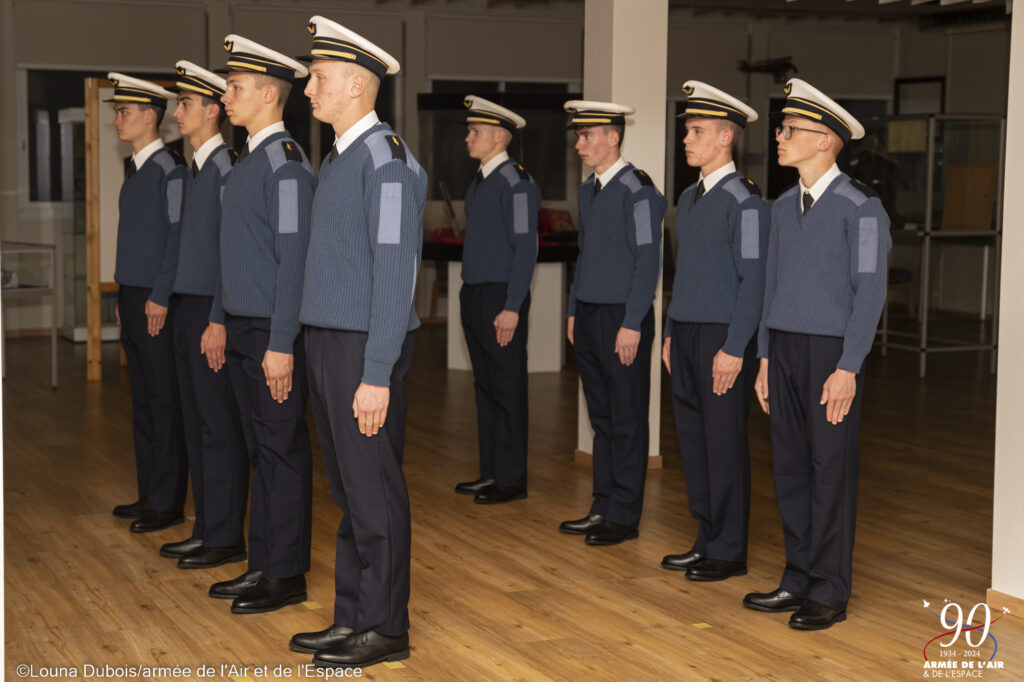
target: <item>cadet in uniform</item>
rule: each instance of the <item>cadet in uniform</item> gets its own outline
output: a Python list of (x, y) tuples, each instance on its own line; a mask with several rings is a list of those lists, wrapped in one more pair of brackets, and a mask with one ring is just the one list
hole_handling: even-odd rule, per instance
[(281, 115), (295, 79), (307, 76), (307, 69), (297, 61), (240, 36), (228, 35), (224, 44), (228, 52), (225, 109), (233, 125), (245, 127), (250, 135), (223, 189), (220, 243), (222, 298), (227, 336), (226, 358), (233, 391), (243, 419), (250, 421), (254, 455), (249, 527), (248, 571), (234, 580), (213, 584), (209, 596), (233, 599), (231, 610), (236, 613), (262, 613), (306, 600), (305, 574), (310, 564), (312, 472), (310, 440), (304, 416), (307, 393), (304, 354), (298, 313), (309, 232), (310, 209), (316, 180), (305, 154), (285, 129)]
[(188, 137), (194, 153), (190, 172), (186, 174), (185, 194), (177, 269), (173, 287), (176, 303), (174, 326), (175, 355), (196, 518), (190, 539), (161, 546), (161, 555), (178, 558), (179, 568), (205, 568), (245, 559), (244, 528), (248, 481), (248, 463), (245, 443), (227, 371), (222, 371), (226, 336), (220, 298), (220, 248), (221, 192), (237, 156), (218, 131), (225, 116), (220, 99), (225, 93), (225, 79), (190, 62), (182, 61), (176, 63), (178, 103), (173, 114), (183, 135)]
[(507, 149), (515, 130), (525, 127), (526, 121), (515, 112), (471, 94), (464, 101), (468, 109), (466, 145), (470, 156), (481, 164), (467, 192), (465, 203), (467, 224), (462, 263), (463, 286), (460, 293), (462, 323), (474, 373), (480, 465), (478, 480), (457, 484), (456, 493), (475, 494), (475, 503), (495, 504), (527, 497), (528, 394), (527, 342), (530, 295), (529, 289), (538, 252), (537, 219), (541, 199), (539, 187), (523, 166), (510, 158)]
[(687, 81), (682, 90), (689, 96), (684, 110), (686, 162), (701, 169), (698, 182), (679, 195), (676, 228), (678, 248), (671, 304), (667, 312), (662, 358), (670, 376), (676, 430), (686, 477), (687, 495), (692, 516), (700, 522), (696, 539), (690, 551), (664, 557), (662, 567), (685, 571), (688, 579), (712, 581), (745, 574), (750, 496), (750, 469), (747, 422), (757, 368), (756, 338), (764, 292), (764, 257), (768, 241), (769, 209), (755, 184), (737, 172), (732, 153), (746, 123), (758, 120), (756, 112), (729, 94), (699, 81)]
[(129, 528), (133, 532), (156, 531), (185, 521), (182, 513), (187, 486), (187, 465), (173, 352), (171, 297), (177, 257), (183, 192), (187, 169), (181, 155), (165, 147), (157, 132), (173, 93), (153, 83), (117, 73), (107, 74), (115, 87), (112, 100), (116, 112), (115, 125), (119, 139), (131, 143), (134, 153), (125, 160), (125, 179), (120, 192), (115, 278), (119, 285), (117, 309), (130, 378), (133, 412), (133, 432), (139, 500), (113, 508), (114, 516), (135, 519)]
[(574, 100), (564, 103), (577, 137), (576, 149), (584, 164), (596, 171), (582, 184), (578, 194), (580, 224), (578, 260), (569, 298), (567, 334), (574, 347), (583, 390), (594, 435), (593, 452), (594, 499), (588, 516), (560, 524), (561, 532), (586, 535), (587, 545), (610, 545), (637, 537), (648, 458), (650, 363), (654, 331), (653, 301), (660, 271), (662, 222), (667, 204), (648, 174), (622, 159), (620, 153), (626, 117), (635, 110), (620, 104)]
[(409, 498), (402, 470), (407, 400), (404, 382), (412, 361), (413, 331), (420, 325), (412, 304), (422, 245), (422, 220), (427, 184), (426, 173), (391, 127), (378, 119), (374, 106), (382, 78), (399, 72), (398, 62), (378, 46), (332, 21), (314, 15), (307, 26), (313, 35), (310, 79), (306, 89), (315, 118), (332, 125), (338, 137), (320, 171), (320, 183), (315, 196), (300, 316), (304, 326), (313, 412), (333, 498), (344, 513), (336, 537), (334, 621), (328, 629), (294, 635), (290, 648), (312, 654), (317, 666), (353, 668), (403, 659), (409, 656), (410, 524)]
[(820, 630), (845, 619), (850, 595), (859, 467), (858, 434), (863, 387), (864, 360), (871, 348), (886, 295), (890, 221), (874, 191), (840, 171), (834, 161), (843, 145), (864, 135), (863, 127), (845, 109), (803, 80), (791, 79), (787, 85), (783, 119), (776, 131), (779, 165), (798, 168), (800, 181), (781, 195), (772, 206), (763, 315), (758, 342), (760, 369), (754, 386), (760, 403), (770, 419), (775, 486), (784, 532), (787, 563), (777, 590), (745, 595), (744, 604), (750, 608), (771, 612), (796, 610), (788, 623), (795, 629)]

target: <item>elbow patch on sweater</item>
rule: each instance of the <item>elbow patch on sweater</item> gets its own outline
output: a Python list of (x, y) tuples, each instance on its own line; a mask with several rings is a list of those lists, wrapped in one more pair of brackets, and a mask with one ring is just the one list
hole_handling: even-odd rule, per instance
[(168, 216), (169, 222), (176, 223), (180, 221), (182, 205), (183, 179), (178, 178), (169, 181), (167, 185)]
[(513, 195), (513, 230), (514, 234), (527, 234), (529, 230), (528, 201), (528, 197), (526, 193), (521, 192)]
[(377, 244), (400, 244), (401, 238), (402, 192), (403, 187), (401, 183), (395, 182), (382, 183), (381, 188)]
[(298, 232), (299, 217), (298, 198), (298, 181), (294, 179), (284, 179), (279, 182), (278, 197), (278, 234), (294, 234)]
[(859, 229), (858, 240), (859, 244), (858, 263), (858, 273), (875, 273), (878, 269), (878, 219), (874, 217), (862, 217), (859, 221)]
[(755, 209), (744, 209), (741, 214), (741, 259), (757, 259), (759, 256), (759, 212)]
[(634, 205), (633, 216), (635, 225), (637, 246), (641, 246), (653, 243), (650, 207), (649, 200), (645, 199)]

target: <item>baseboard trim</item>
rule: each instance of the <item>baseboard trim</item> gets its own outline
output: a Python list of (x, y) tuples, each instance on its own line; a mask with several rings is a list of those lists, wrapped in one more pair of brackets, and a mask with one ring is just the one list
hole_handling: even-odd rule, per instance
[[(574, 463), (578, 465), (592, 466), (593, 462), (593, 457), (592, 453), (587, 452), (577, 449), (574, 454)], [(661, 469), (663, 466), (662, 455), (656, 455), (648, 457), (648, 469)]]
[(986, 602), (993, 611), (1000, 611), (1005, 606), (1009, 611), (1008, 615), (1024, 619), (1024, 599), (1003, 593), (999, 591), (989, 588), (986, 594)]

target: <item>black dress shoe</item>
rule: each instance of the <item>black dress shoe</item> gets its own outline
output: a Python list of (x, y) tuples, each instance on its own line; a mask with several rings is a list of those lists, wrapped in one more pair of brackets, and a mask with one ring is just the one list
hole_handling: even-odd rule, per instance
[(324, 630), (316, 632), (299, 633), (293, 636), (289, 643), (289, 648), (293, 651), (304, 653), (313, 653), (339, 645), (353, 632), (349, 627), (332, 625)]
[(604, 520), (603, 516), (596, 514), (589, 514), (581, 519), (565, 521), (560, 524), (559, 528), (560, 532), (571, 534), (586, 534), (601, 524)]
[(160, 556), (171, 558), (179, 558), (194, 553), (202, 548), (204, 542), (199, 538), (190, 538), (177, 542), (166, 543), (162, 545), (159, 551)]
[(799, 597), (780, 588), (771, 592), (765, 593), (749, 593), (743, 599), (743, 605), (752, 609), (767, 612), (781, 612), (798, 610), (805, 602), (805, 598)]
[(143, 497), (133, 503), (125, 505), (119, 505), (115, 506), (112, 512), (114, 516), (121, 518), (126, 518), (135, 519), (141, 517), (148, 508), (148, 503), (147, 498)]
[(184, 522), (184, 517), (182, 511), (160, 512), (152, 510), (147, 510), (142, 516), (131, 523), (130, 527), (130, 531), (134, 533), (141, 533), (161, 530)]
[(698, 581), (719, 581), (735, 576), (747, 575), (747, 562), (737, 562), (705, 558), (704, 560), (691, 566), (684, 575), (688, 579)]
[(638, 536), (638, 530), (636, 527), (618, 524), (605, 519), (600, 525), (592, 529), (587, 535), (584, 542), (589, 545), (611, 545), (618, 544), (624, 541), (637, 538)]
[(789, 623), (791, 628), (802, 630), (820, 630), (829, 628), (835, 623), (844, 621), (846, 617), (846, 609), (833, 609), (816, 601), (808, 599), (803, 604), (790, 618)]
[(492, 485), (480, 490), (474, 497), (474, 502), (480, 504), (499, 504), (527, 498), (527, 492), (525, 487), (500, 487), (496, 485)]
[(199, 569), (215, 567), (226, 563), (242, 561), (246, 559), (246, 549), (244, 544), (230, 547), (203, 547), (197, 551), (179, 558), (176, 567), (184, 569)]
[(397, 637), (390, 637), (370, 631), (351, 635), (335, 647), (315, 652), (312, 662), (319, 667), (344, 668), (363, 668), (377, 663), (398, 661), (407, 659), (410, 653), (407, 633)]
[(304, 575), (300, 575), (281, 579), (270, 579), (263, 577), (253, 586), (247, 589), (237, 596), (232, 603), (231, 612), (240, 614), (259, 613), (273, 611), (288, 605), (301, 603), (307, 600), (306, 583)]
[(223, 581), (215, 583), (209, 589), (209, 596), (214, 598), (233, 599), (249, 588), (255, 586), (262, 577), (262, 571), (258, 570), (249, 570), (236, 578), (228, 581)]
[(461, 494), (474, 495), (484, 489), (494, 484), (494, 479), (489, 479), (479, 478), (479, 479), (472, 481), (458, 483), (455, 487), (455, 492)]
[(685, 553), (679, 554), (672, 554), (664, 556), (661, 562), (662, 567), (670, 570), (685, 571), (690, 567), (705, 559), (705, 554), (691, 550)]

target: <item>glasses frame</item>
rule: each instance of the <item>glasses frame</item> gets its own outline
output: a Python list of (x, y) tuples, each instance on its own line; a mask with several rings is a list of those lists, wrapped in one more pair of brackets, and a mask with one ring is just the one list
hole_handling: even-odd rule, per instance
[[(788, 126), (778, 125), (775, 129), (776, 138), (780, 136), (787, 141), (791, 140), (793, 131), (802, 131), (815, 133), (825, 135), (831, 134), (831, 132), (819, 131), (795, 126), (787, 125)], [(788, 127), (789, 133), (787, 136), (784, 132)]]

